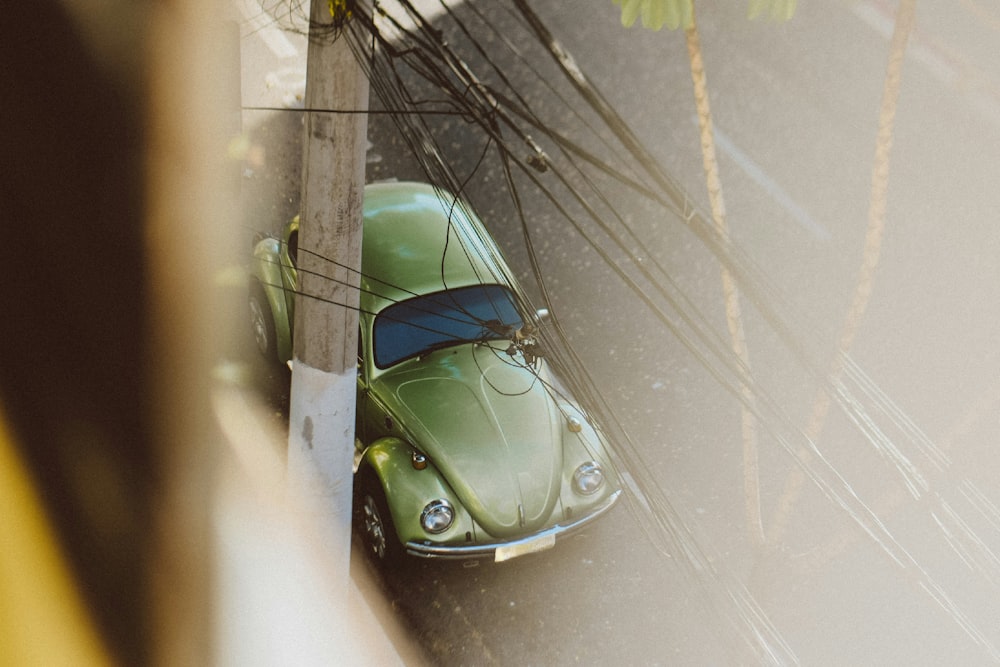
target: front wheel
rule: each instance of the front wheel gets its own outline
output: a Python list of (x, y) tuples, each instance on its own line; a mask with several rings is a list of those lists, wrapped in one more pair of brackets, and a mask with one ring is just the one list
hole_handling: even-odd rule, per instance
[(395, 529), (382, 486), (375, 474), (369, 470), (360, 472), (355, 495), (355, 503), (358, 526), (366, 552), (380, 565), (398, 564), (403, 556), (403, 550)]

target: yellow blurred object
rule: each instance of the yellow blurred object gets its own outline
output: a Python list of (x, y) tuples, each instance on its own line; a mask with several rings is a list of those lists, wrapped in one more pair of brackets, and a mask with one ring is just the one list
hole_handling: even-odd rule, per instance
[(330, 16), (336, 21), (343, 21), (352, 18), (353, 13), (349, 5), (347, 0), (328, 0), (328, 5)]
[(35, 666), (65, 665), (88, 666), (111, 665), (112, 661), (96, 630), (73, 580), (33, 485), (8, 431), (2, 406), (0, 406), (0, 648), (0, 665)]

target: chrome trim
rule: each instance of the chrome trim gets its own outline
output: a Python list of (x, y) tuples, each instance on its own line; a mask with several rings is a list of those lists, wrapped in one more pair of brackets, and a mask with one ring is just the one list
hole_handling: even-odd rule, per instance
[[(592, 496), (601, 489), (605, 482), (603, 470), (597, 462), (593, 461), (589, 461), (583, 463), (576, 468), (573, 475), (573, 482), (574, 490), (579, 494), (585, 496)], [(582, 488), (581, 478), (587, 476), (594, 476), (598, 481), (596, 486), (589, 490)]]
[(566, 524), (558, 524), (552, 527), (519, 539), (485, 544), (464, 545), (426, 544), (419, 542), (407, 542), (405, 546), (407, 554), (424, 558), (457, 559), (465, 559), (494, 557), (496, 549), (500, 547), (507, 547), (529, 543), (551, 534), (558, 539), (564, 537), (582, 527), (607, 512), (617, 501), (622, 493), (620, 489), (610, 495), (603, 505), (584, 517), (574, 522)]
[[(455, 516), (454, 510), (450, 502), (444, 498), (431, 501), (424, 508), (420, 517), (420, 523), (422, 528), (427, 532), (433, 534), (437, 534), (445, 531), (453, 524)], [(426, 523), (428, 515), (439, 510), (447, 510), (449, 516), (447, 525), (442, 528), (435, 530), (429, 529)]]

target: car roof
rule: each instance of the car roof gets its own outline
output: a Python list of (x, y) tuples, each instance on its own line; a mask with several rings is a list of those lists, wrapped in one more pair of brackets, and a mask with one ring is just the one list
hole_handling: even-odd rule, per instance
[(509, 270), (494, 242), (468, 206), (447, 192), (427, 184), (408, 182), (372, 183), (365, 188), (362, 254), (362, 311), (376, 313), (388, 305), (411, 297), (474, 284), (511, 284), (512, 280)]

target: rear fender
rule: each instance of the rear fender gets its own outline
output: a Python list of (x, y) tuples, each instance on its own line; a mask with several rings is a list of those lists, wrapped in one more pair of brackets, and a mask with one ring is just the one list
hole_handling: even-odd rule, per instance
[(283, 364), (292, 358), (291, 324), (280, 267), (280, 240), (272, 238), (266, 238), (257, 243), (254, 249), (252, 265), (252, 274), (261, 286), (267, 299), (274, 322), (278, 360)]

